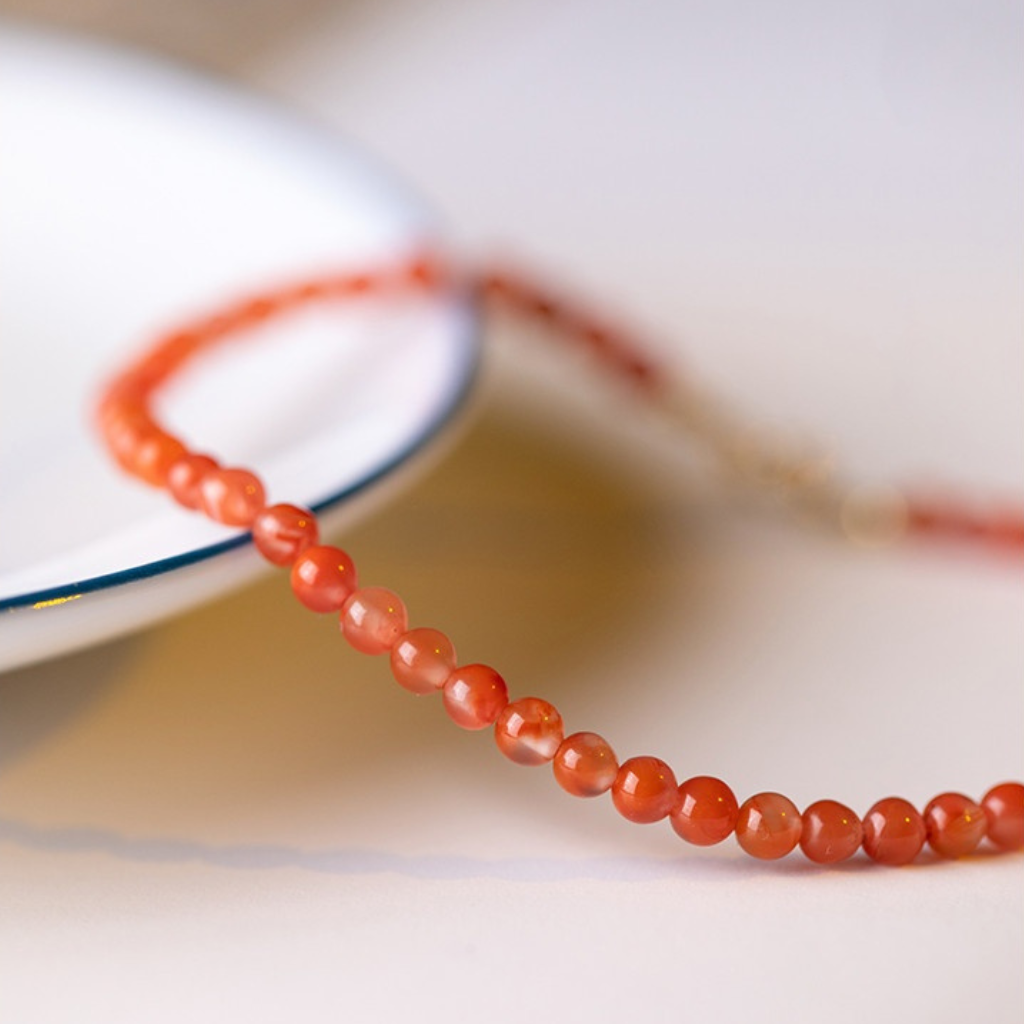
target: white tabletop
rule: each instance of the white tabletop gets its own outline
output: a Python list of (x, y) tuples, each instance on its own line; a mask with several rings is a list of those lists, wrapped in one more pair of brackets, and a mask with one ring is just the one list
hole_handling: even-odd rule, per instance
[[(279, 575), (140, 635), (0, 678), (0, 1021), (554, 1020), (1020, 1021), (1024, 910), (1021, 856), (819, 871), (797, 858), (762, 865), (727, 844), (707, 851), (684, 847), (666, 826), (629, 826), (608, 804), (564, 795), (547, 772), (506, 763), (488, 738), (454, 728), (435, 699), (415, 699), (390, 682), (386, 664), (347, 651), (332, 622), (298, 609)], [(651, 330), (664, 354), (761, 420), (824, 438), (858, 479), (945, 482), (996, 497), (1024, 495), (1024, 357), (1020, 343), (1024, 152), (1019, 8), (1001, 5), (741, 5), (475, 2), (339, 6), (264, 2), (244, 16), (218, 4), (51, 6), (53, 19), (172, 48), (292, 100), (382, 156), (438, 206), (467, 254), (507, 250)], [(829, 795), (858, 809), (897, 791), (919, 805), (947, 788), (979, 796), (992, 782), (1024, 777), (1024, 599), (1019, 562), (923, 548), (865, 553), (735, 504), (684, 450), (580, 367), (507, 330), (476, 425), (430, 475), (343, 540), (370, 581), (402, 592), (415, 620), (450, 632), (464, 660), (494, 663), (517, 693), (551, 698), (572, 728), (604, 732), (621, 755), (662, 755), (684, 775), (720, 774), (743, 796), (777, 788), (802, 806)]]

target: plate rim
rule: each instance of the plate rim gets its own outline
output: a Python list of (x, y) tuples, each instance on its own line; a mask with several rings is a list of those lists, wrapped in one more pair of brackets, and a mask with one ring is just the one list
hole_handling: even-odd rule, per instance
[[(468, 408), (481, 374), (482, 355), (480, 320), (466, 300), (463, 304), (469, 315), (462, 333), (463, 360), (458, 383), (447, 400), (411, 442), (353, 482), (310, 505), (310, 510), (317, 515), (331, 512), (360, 495), (377, 482), (389, 478), (440, 439), (439, 435)], [(40, 611), (61, 606), (80, 597), (167, 574), (175, 570), (208, 561), (222, 554), (253, 544), (251, 530), (245, 530), (232, 536), (179, 554), (75, 581), (0, 599), (0, 614), (26, 610)]]
[[(215, 72), (73, 28), (44, 28), (27, 20), (0, 14), (0, 42), (16, 45), (23, 39), (35, 44), (70, 47), (95, 56), (107, 56), (114, 61), (146, 66), (158, 74), (209, 88), (257, 107), (272, 120), (285, 120), (297, 131), (307, 133), (326, 147), (336, 147), (354, 154), (381, 186), (418, 214), (417, 243), (433, 240), (432, 248), (441, 248), (439, 222), (433, 207), (389, 164), (313, 114), (259, 87), (249, 87)], [(480, 309), (467, 287), (448, 288), (444, 295), (453, 315), (453, 371), (450, 386), (434, 412), (406, 443), (361, 475), (308, 506), (315, 514), (332, 513), (376, 484), (392, 476), (428, 449), (469, 406), (481, 374), (483, 353)], [(0, 613), (36, 612), (61, 607), (85, 595), (111, 591), (121, 586), (163, 576), (253, 544), (251, 530), (243, 530), (233, 535), (183, 552), (109, 572), (0, 597)]]

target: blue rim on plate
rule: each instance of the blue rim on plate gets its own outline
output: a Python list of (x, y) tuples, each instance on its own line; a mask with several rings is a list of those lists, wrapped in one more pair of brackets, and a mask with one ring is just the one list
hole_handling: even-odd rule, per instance
[[(119, 269), (112, 264), (91, 266), (91, 249), (98, 236), (88, 234), (89, 224), (96, 231), (96, 221), (61, 220), (61, 202), (82, 204), (84, 194), (100, 219), (105, 238), (121, 239), (122, 193), (117, 193), (105, 207), (101, 196), (82, 192), (91, 169), (71, 157), (105, 153), (102, 142), (112, 130), (123, 128), (122, 95), (133, 118), (129, 131), (117, 136), (114, 158), (121, 161), (107, 180), (111, 189), (127, 174), (138, 174), (137, 166), (131, 163), (132, 144), (140, 145), (132, 131), (139, 125), (140, 105), (148, 127), (183, 135), (187, 145), (192, 133), (213, 133), (221, 146), (239, 160), (247, 160), (246, 175), (257, 170), (264, 173), (252, 186), (258, 199), (266, 204), (268, 195), (282, 203), (277, 221), (269, 217), (270, 230), (280, 229), (281, 217), (313, 218), (318, 230), (309, 233), (306, 226), (277, 232), (272, 262), (289, 262), (283, 273), (294, 274), (304, 261), (319, 265), (335, 258), (340, 223), (345, 233), (338, 254), (342, 265), (362, 258), (378, 265), (382, 258), (421, 249), (423, 242), (434, 242), (441, 235), (427, 205), (391, 173), (333, 129), (279, 102), (209, 75), (182, 68), (148, 54), (64, 32), (43, 31), (0, 19), (0, 41), (11, 60), (4, 61), (4, 87), (8, 96), (24, 98), (25, 107), (7, 104), (15, 131), (31, 131), (32, 146), (22, 148), (23, 164), (7, 163), (15, 188), (7, 190), (5, 214), (14, 213), (12, 235), (29, 239), (14, 268), (27, 274), (42, 267), (59, 281), (77, 274), (80, 269), (99, 275), (101, 294), (111, 289), (108, 277)], [(123, 633), (181, 610), (195, 601), (172, 596), (165, 611), (153, 611), (152, 594), (145, 609), (133, 599), (117, 606), (128, 611), (123, 626), (113, 621), (104, 603), (77, 599), (114, 593), (120, 588), (169, 575), (251, 547), (251, 533), (240, 531), (224, 538), (184, 540), (174, 553), (157, 550), (147, 559), (145, 550), (110, 559), (110, 565), (69, 567), (69, 578), (56, 571), (49, 577), (27, 575), (23, 586), (12, 579), (6, 594), (0, 597), (0, 620), (10, 628), (5, 637), (23, 639), (15, 625), (40, 619), (33, 612), (88, 606), (107, 619), (99, 629), (84, 623), (84, 617), (68, 616), (59, 627), (32, 627), (34, 654), (15, 653), (14, 645), (0, 644), (0, 670), (51, 656)], [(420, 349), (421, 359), (438, 368), (421, 404), (415, 404), (392, 438), (373, 451), (368, 460), (339, 471), (334, 486), (328, 477), (309, 482), (308, 488), (289, 488), (292, 500), (308, 504), (316, 512), (338, 517), (344, 508), (363, 508), (356, 500), (425, 454), (466, 408), (478, 378), (481, 352), (478, 311), (470, 293), (451, 291), (437, 298), (445, 314), (442, 348)], [(262, 265), (263, 251), (251, 258), (247, 248), (241, 263), (224, 263), (234, 250), (229, 248), (226, 254), (219, 250), (208, 259), (221, 260), (211, 276), (202, 251), (190, 277), (159, 293), (155, 308), (150, 295), (122, 288), (122, 294), (143, 306), (131, 309), (132, 323), (116, 321), (120, 339), (136, 336), (136, 327), (193, 303), (204, 305), (226, 289), (244, 288), (244, 282), (280, 278), (281, 267)], [(76, 389), (87, 386), (71, 365), (63, 366), (64, 348), (49, 348), (47, 330), (37, 330), (38, 320), (24, 319), (24, 308), (8, 306), (8, 337), (31, 338), (30, 356), (51, 369), (55, 359), (63, 370), (62, 410), (74, 406), (75, 417), (88, 397)], [(92, 349), (92, 376), (105, 360), (122, 358), (107, 346), (81, 345), (84, 335), (59, 318), (69, 316), (64, 303), (51, 304), (48, 287), (36, 295), (16, 274), (9, 274), (8, 285), (17, 297), (47, 302), (45, 328), (55, 312), (59, 329), (52, 339), (61, 346), (69, 336), (78, 351)], [(45, 406), (41, 413), (32, 407), (33, 419), (15, 419), (16, 431), (6, 437), (21, 458), (6, 467), (15, 483), (26, 465), (38, 466), (57, 480), (61, 471), (30, 446), (36, 420), (45, 425)], [(181, 268), (174, 235), (145, 234), (149, 223), (131, 221), (131, 228), (148, 247), (137, 264), (145, 271), (156, 247), (160, 254), (159, 272)], [(67, 103), (83, 103), (96, 96), (107, 97), (116, 109), (98, 108), (111, 117), (113, 126), (95, 122), (76, 107), (73, 128), (83, 130), (89, 149), (76, 151), (62, 128), (70, 119)], [(239, 208), (264, 214), (264, 206), (253, 207), (250, 192), (224, 215), (222, 179), (206, 177), (209, 167), (202, 164), (203, 188), (216, 197), (219, 220), (211, 221), (213, 231), (229, 232)], [(15, 360), (5, 365), (6, 384), (14, 382), (19, 393), (7, 392), (15, 398), (34, 394), (34, 377), (19, 377), (19, 368), (36, 366)], [(40, 157), (33, 148), (36, 138), (56, 139), (56, 150), (38, 150), (49, 157), (44, 174), (30, 175)], [(222, 581), (212, 586), (208, 575), (203, 587), (208, 596), (227, 589), (238, 562), (233, 560)], [(175, 120), (180, 110), (202, 109), (206, 121)], [(64, 491), (56, 501), (73, 511), (80, 491)], [(27, 526), (21, 520), (5, 523), (9, 541)], [(155, 227), (173, 222), (174, 201), (162, 211)], [(51, 102), (56, 95), (59, 111), (47, 122), (44, 100)], [(146, 203), (162, 202), (166, 197), (159, 192), (145, 194)], [(110, 325), (105, 320), (100, 328), (90, 322), (89, 330), (101, 329), (105, 339)], [(177, 154), (195, 158), (193, 150), (178, 148)], [(62, 417), (52, 428), (62, 431), (67, 425)], [(255, 168), (251, 162), (262, 155), (266, 162)], [(442, 351), (444, 361), (434, 363), (435, 353)], [(110, 478), (116, 479), (116, 466), (110, 464)], [(259, 561), (254, 558), (246, 563), (251, 570)], [(136, 270), (136, 250), (129, 250)], [(80, 312), (71, 301), (71, 313)], [(92, 507), (103, 510), (102, 500)], [(173, 102), (160, 98), (172, 94)], [(139, 87), (133, 96), (132, 81)]]
[[(426, 449), (444, 428), (466, 408), (479, 375), (481, 356), (479, 319), (475, 314), (469, 317), (463, 349), (465, 359), (458, 379), (449, 400), (424, 427), (420, 435), (390, 458), (359, 479), (310, 506), (312, 511), (318, 514), (332, 511), (391, 474)], [(147, 579), (201, 562), (230, 551), (243, 548), (252, 543), (252, 532), (244, 531), (232, 537), (180, 554), (78, 581), (0, 599), (0, 612), (9, 612), (21, 609), (43, 610), (60, 606), (67, 602), (88, 594)], [(464, 305), (468, 312), (474, 306), (467, 298)], [(112, 463), (110, 472), (117, 472)]]

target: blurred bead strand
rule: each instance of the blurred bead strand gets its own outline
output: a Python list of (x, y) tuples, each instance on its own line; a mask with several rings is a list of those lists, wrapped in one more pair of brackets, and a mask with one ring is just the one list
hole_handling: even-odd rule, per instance
[(1024, 511), (1004, 504), (990, 507), (942, 496), (906, 495), (891, 487), (850, 484), (838, 474), (834, 456), (810, 442), (782, 439), (746, 420), (689, 375), (668, 376), (646, 356), (646, 346), (628, 332), (620, 330), (582, 304), (556, 294), (520, 273), (507, 270), (481, 275), (479, 289), (490, 304), (543, 324), (559, 339), (588, 351), (599, 364), (638, 390), (647, 401), (679, 427), (744, 486), (767, 495), (807, 517), (827, 525), (858, 544), (886, 544), (908, 537), (971, 543), (999, 551), (1024, 553)]

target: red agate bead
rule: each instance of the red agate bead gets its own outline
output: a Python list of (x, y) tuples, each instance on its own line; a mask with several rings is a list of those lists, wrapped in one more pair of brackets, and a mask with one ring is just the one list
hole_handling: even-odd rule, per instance
[(185, 447), (177, 438), (159, 431), (141, 439), (131, 459), (130, 469), (143, 480), (153, 486), (162, 487), (166, 485), (170, 468), (187, 453)]
[(1016, 782), (1006, 782), (998, 785), (989, 790), (983, 798), (982, 805), (986, 817), (988, 838), (997, 846), (1005, 850), (1018, 850), (1024, 848), (1024, 785)]
[(445, 709), (455, 723), (468, 730), (478, 730), (493, 725), (508, 702), (507, 686), (500, 674), (488, 666), (479, 663), (456, 668), (446, 681), (442, 690)]
[(441, 689), (457, 663), (455, 649), (450, 639), (438, 630), (427, 628), (417, 628), (404, 633), (391, 649), (390, 662), (393, 675), (397, 682), (411, 692), (422, 695)]
[(279, 504), (260, 510), (252, 526), (253, 542), (264, 558), (276, 565), (283, 566), (293, 564), (299, 554), (318, 543), (319, 533), (316, 518), (310, 511), (288, 504)]
[(309, 548), (298, 556), (292, 567), (290, 581), (294, 594), (303, 605), (313, 611), (323, 613), (340, 610), (357, 585), (357, 574), (353, 561), (346, 552), (334, 546), (322, 545)]
[(670, 815), (670, 823), (676, 834), (686, 841), (695, 845), (706, 846), (721, 842), (734, 831), (738, 817), (738, 803), (732, 789), (719, 779), (706, 776), (698, 776), (685, 781), (679, 786), (676, 806)]
[(103, 423), (104, 433), (108, 446), (118, 463), (129, 472), (136, 473), (135, 460), (138, 452), (143, 443), (152, 438), (161, 432), (147, 410), (141, 406), (120, 404), (115, 406), (104, 416)]
[(358, 589), (348, 597), (341, 610), (340, 623), (344, 636), (353, 647), (362, 653), (374, 655), (388, 652), (407, 629), (408, 619), (405, 605), (397, 594), (385, 588), (376, 587)]
[(554, 706), (540, 698), (526, 697), (507, 704), (502, 710), (495, 724), (495, 740), (501, 752), (512, 761), (525, 765), (537, 765), (552, 761), (564, 737), (562, 717)]
[(205, 455), (186, 453), (168, 468), (166, 484), (173, 498), (181, 505), (189, 509), (198, 510), (201, 506), (200, 488), (203, 480), (211, 472), (220, 468), (215, 460)]
[(851, 809), (840, 803), (832, 800), (820, 800), (810, 805), (802, 814), (801, 850), (809, 860), (821, 864), (833, 864), (853, 856), (860, 847), (863, 837), (863, 829), (860, 819)]
[(612, 787), (612, 799), (617, 810), (630, 821), (644, 824), (656, 822), (668, 816), (675, 807), (678, 794), (678, 783), (670, 766), (661, 759), (651, 756), (640, 756), (629, 759), (620, 766)]
[(866, 853), (877, 862), (891, 866), (899, 866), (912, 862), (923, 847), (926, 837), (926, 827), (923, 818), (909, 801), (896, 797), (889, 797), (875, 803), (863, 819), (863, 846)]
[(199, 483), (200, 507), (210, 518), (230, 526), (251, 527), (259, 511), (265, 506), (265, 494), (263, 485), (253, 473), (239, 468), (221, 468), (208, 472)]
[(591, 732), (577, 732), (564, 739), (556, 752), (553, 762), (553, 770), (556, 781), (566, 792), (579, 797), (594, 797), (602, 794), (610, 789), (616, 778), (619, 766), (613, 749), (603, 737)]
[(796, 806), (785, 796), (771, 791), (752, 796), (740, 807), (736, 827), (737, 840), (745, 852), (760, 859), (771, 860), (786, 856), (797, 846), (802, 833), (802, 818)]
[(923, 812), (928, 843), (941, 857), (956, 858), (973, 852), (984, 838), (987, 826), (986, 816), (982, 807), (970, 798), (958, 793), (944, 793), (932, 799)]

